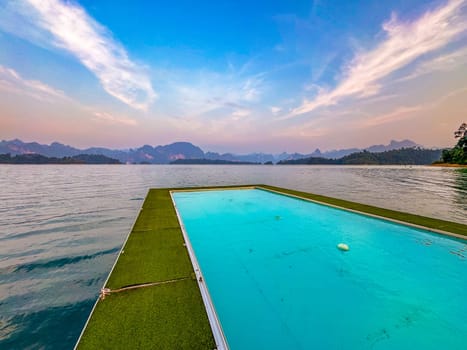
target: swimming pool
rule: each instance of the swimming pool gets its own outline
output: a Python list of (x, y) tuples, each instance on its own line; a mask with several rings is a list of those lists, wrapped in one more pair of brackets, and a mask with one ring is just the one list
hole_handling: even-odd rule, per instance
[[(465, 296), (467, 284), (467, 246), (465, 242), (407, 226), (258, 189), (174, 192), (172, 196), (195, 255), (230, 349), (465, 349), (467, 302)], [(351, 249), (347, 252), (336, 249), (338, 243), (347, 243)]]

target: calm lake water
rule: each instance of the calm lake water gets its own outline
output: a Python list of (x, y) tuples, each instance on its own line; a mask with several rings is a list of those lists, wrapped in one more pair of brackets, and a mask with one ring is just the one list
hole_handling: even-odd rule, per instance
[(202, 186), (262, 183), (306, 191), (463, 223), (467, 225), (467, 170), (427, 167), (301, 166), (156, 166), (26, 165), (0, 165), (0, 349), (71, 349), (74, 345), (121, 246), (129, 231), (148, 189), (155, 187)]

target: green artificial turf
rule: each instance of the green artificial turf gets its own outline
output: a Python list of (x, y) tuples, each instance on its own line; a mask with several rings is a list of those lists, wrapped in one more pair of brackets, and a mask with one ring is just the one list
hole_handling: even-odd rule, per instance
[(99, 300), (77, 348), (81, 350), (86, 349), (212, 349), (216, 347), (205, 309), (184, 242), (182, 233), (168, 189), (154, 189), (149, 191), (138, 217), (114, 268), (105, 286), (113, 290), (128, 286), (186, 278), (175, 282), (129, 290), (109, 295), (103, 300)]
[(280, 192), (291, 195), (297, 196), (332, 205), (361, 212), (379, 216), (404, 222), (421, 226), (431, 229), (439, 230), (457, 234), (467, 236), (467, 225), (443, 220), (426, 217), (408, 213), (381, 208), (340, 199), (319, 195), (267, 185), (256, 185), (258, 187)]
[(190, 276), (193, 270), (184, 243), (180, 228), (167, 228), (165, 229), (153, 230), (142, 232), (137, 232), (133, 231), (131, 237), (126, 244), (122, 253), (105, 287), (115, 289), (131, 285), (162, 281)]
[(108, 296), (105, 300), (99, 301), (84, 335), (79, 345), (79, 349), (204, 349), (214, 349), (215, 345), (202, 300), (198, 288), (196, 280), (191, 279), (169, 284), (132, 290)]

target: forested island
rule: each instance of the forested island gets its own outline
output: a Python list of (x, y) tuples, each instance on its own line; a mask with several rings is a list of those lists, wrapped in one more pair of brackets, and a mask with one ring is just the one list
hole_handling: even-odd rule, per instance
[(197, 164), (208, 165), (251, 165), (260, 164), (262, 163), (249, 162), (237, 161), (233, 161), (214, 159), (207, 159), (203, 158), (201, 159), (178, 159), (174, 161), (170, 162), (170, 164), (182, 164), (189, 165), (187, 164), (193, 165)]
[(440, 160), (442, 150), (434, 150), (418, 148), (404, 148), (400, 149), (374, 153), (366, 151), (358, 152), (336, 159), (330, 159), (318, 157), (310, 157), (301, 159), (280, 161), (278, 164), (283, 165), (294, 165), (298, 164), (319, 165), (428, 165)]
[(94, 155), (82, 154), (74, 156), (68, 157), (56, 158), (58, 157), (48, 157), (38, 154), (25, 154), (17, 155), (12, 157), (11, 154), (0, 154), (0, 164), (122, 164), (121, 162), (115, 159), (107, 157), (103, 155)]
[(458, 130), (454, 132), (454, 137), (459, 139), (456, 145), (451, 149), (443, 150), (441, 160), (438, 164), (440, 165), (445, 164), (450, 164), (467, 165), (467, 123), (462, 123)]

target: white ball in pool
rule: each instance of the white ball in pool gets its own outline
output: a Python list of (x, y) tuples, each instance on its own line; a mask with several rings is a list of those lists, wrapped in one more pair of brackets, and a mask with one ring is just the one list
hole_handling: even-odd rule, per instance
[(347, 244), (343, 243), (339, 243), (337, 246), (338, 249), (342, 251), (349, 251), (349, 246)]

